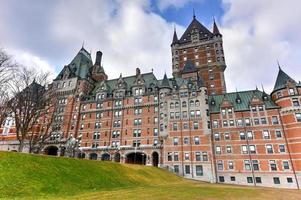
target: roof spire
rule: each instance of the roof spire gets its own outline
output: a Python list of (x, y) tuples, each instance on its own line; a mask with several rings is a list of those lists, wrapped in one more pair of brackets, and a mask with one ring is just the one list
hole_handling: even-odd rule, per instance
[(178, 43), (178, 39), (176, 31), (176, 27), (174, 24), (174, 33), (173, 38), (172, 45)]
[(281, 69), (281, 67), (278, 59), (277, 58), (277, 64), (280, 71)]
[(221, 35), (220, 31), (219, 30), (214, 17), (213, 18), (213, 34), (216, 35)]
[(263, 92), (265, 92), (262, 82), (261, 85)]
[(196, 17), (195, 13), (195, 9), (193, 7), (193, 19), (197, 18)]
[(82, 49), (84, 49), (84, 46), (85, 42), (83, 41), (82, 45)]

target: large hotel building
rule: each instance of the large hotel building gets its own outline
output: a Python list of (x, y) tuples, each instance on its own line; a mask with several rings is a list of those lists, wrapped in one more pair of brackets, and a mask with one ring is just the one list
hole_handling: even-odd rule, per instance
[[(301, 84), (293, 79), (280, 68), (274, 88), (271, 94), (259, 90), (239, 91), (227, 94), (224, 73), (226, 66), (223, 48), (223, 37), (214, 21), (212, 32), (201, 24), (194, 15), (191, 23), (180, 38), (174, 33), (171, 45), (173, 77), (169, 78), (165, 75), (159, 80), (152, 72), (142, 73), (138, 67), (136, 73), (132, 76), (109, 79), (102, 65), (102, 52), (97, 52), (94, 64), (89, 53), (82, 47), (70, 64), (66, 65), (49, 87), (47, 92), (54, 94), (58, 104), (55, 110), (55, 117), (50, 129), (50, 136), (43, 150), (44, 154), (64, 156), (67, 138), (74, 137), (78, 142), (77, 157), (82, 159), (109, 160), (114, 162), (144, 164), (162, 167), (184, 177), (210, 182), (228, 183), (255, 186), (263, 186), (299, 189), (301, 184), (301, 108), (300, 104)], [(14, 150), (18, 147), (14, 130), (13, 118), (8, 118), (0, 130), (0, 150)]]

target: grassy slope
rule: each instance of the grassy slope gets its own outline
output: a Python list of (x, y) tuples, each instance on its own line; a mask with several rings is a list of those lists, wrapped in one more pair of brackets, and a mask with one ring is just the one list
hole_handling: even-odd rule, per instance
[(300, 191), (294, 191), (263, 189), (259, 189), (208, 184), (184, 180), (169, 173), (164, 170), (156, 168), (132, 165), (121, 165), (115, 163), (52, 157), (40, 156), (7, 152), (0, 152), (0, 198), (8, 199), (17, 198), (43, 198), (64, 199), (68, 198), (73, 199), (120, 199), (121, 195), (125, 199), (185, 199), (242, 199), (268, 197), (267, 195), (272, 194), (276, 192), (276, 196), (284, 195), (285, 199), (293, 198), (301, 195)]

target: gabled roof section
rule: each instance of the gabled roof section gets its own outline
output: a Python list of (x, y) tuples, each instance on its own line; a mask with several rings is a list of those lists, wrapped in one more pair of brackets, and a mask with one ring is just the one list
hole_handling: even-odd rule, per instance
[(191, 60), (187, 60), (185, 63), (185, 64), (183, 68), (182, 73), (191, 73), (199, 71), (196, 69), (198, 68), (196, 68)]
[(214, 18), (213, 27), (213, 34), (216, 35), (221, 35), (221, 34), (215, 21), (215, 20)]
[[(75, 76), (82, 78), (88, 78), (91, 74), (91, 72), (93, 65), (90, 53), (88, 52), (82, 47), (80, 50), (70, 63), (65, 67), (63, 69), (60, 73), (55, 80), (59, 80), (63, 79), (63, 77), (67, 78), (71, 78)], [(69, 75), (67, 77), (66, 75), (64, 76), (65, 73), (69, 73)]]
[(281, 89), (286, 87), (286, 85), (288, 82), (295, 83), (297, 82), (288, 75), (279, 67), (279, 71), (277, 77), (274, 87), (273, 91)]
[(194, 16), (192, 21), (180, 39), (179, 42), (182, 43), (190, 42), (191, 40), (191, 34), (195, 29), (200, 35), (200, 39), (211, 37), (213, 36), (213, 32), (212, 34), (204, 25), (202, 25)]
[[(249, 91), (245, 91), (229, 93), (218, 95), (210, 95), (209, 98), (209, 102), (210, 102), (214, 101), (215, 103), (214, 104), (210, 103), (209, 107), (211, 113), (219, 113), (223, 102), (225, 98), (229, 103), (233, 104), (234, 111), (243, 111), (250, 110), (250, 104), (255, 94), (257, 97), (261, 97), (264, 93), (258, 90), (251, 90)], [(266, 106), (264, 107), (267, 109), (279, 108), (278, 107), (270, 98), (265, 101), (262, 101), (262, 104)], [(239, 100), (241, 101), (237, 101), (237, 98), (241, 99)]]
[(162, 81), (160, 87), (163, 88), (171, 88), (169, 81), (167, 77), (166, 73), (165, 73)]

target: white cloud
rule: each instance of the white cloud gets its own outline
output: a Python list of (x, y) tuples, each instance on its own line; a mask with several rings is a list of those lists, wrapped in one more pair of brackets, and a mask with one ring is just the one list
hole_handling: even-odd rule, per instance
[(299, 66), (301, 54), (300, 48), (301, 44), (301, 28), (299, 25), (301, 1), (295, 0), (280, 1), (270, 0), (239, 0), (223, 0), (226, 11), (222, 19), (222, 25), (221, 30), (224, 37), (224, 46), (228, 68), (226, 70), (226, 79), (229, 90), (233, 91), (237, 86), (239, 90), (254, 89), (256, 85), (264, 84), (265, 88), (270, 92), (272, 91), (278, 71), (277, 58), (283, 66), (283, 70), (297, 80), (301, 80), (301, 75)]
[[(105, 71), (109, 74), (109, 78), (117, 78), (121, 72), (125, 75), (132, 75), (135, 71), (135, 67), (140, 67), (142, 72), (150, 72), (152, 67), (160, 79), (166, 70), (171, 76), (171, 54), (170, 45), (173, 33), (173, 24), (167, 22), (160, 16), (150, 11), (150, 6), (147, 1), (119, 1), (115, 5), (110, 1), (103, 1), (100, 3), (97, 1), (90, 1), (90, 4), (83, 4), (82, 1), (73, 1), (68, 3), (63, 2), (57, 6), (51, 26), (52, 26), (53, 34), (67, 46), (72, 46), (79, 49), (78, 41), (85, 40), (85, 48), (88, 50), (93, 49), (93, 57), (96, 50), (101, 50), (103, 53), (103, 63)], [(177, 25), (178, 32), (183, 32), (184, 27)]]
[(161, 12), (162, 11), (163, 11), (171, 7), (177, 8), (178, 9), (183, 7), (187, 4), (193, 2), (199, 2), (204, 0), (157, 0), (157, 5)]

